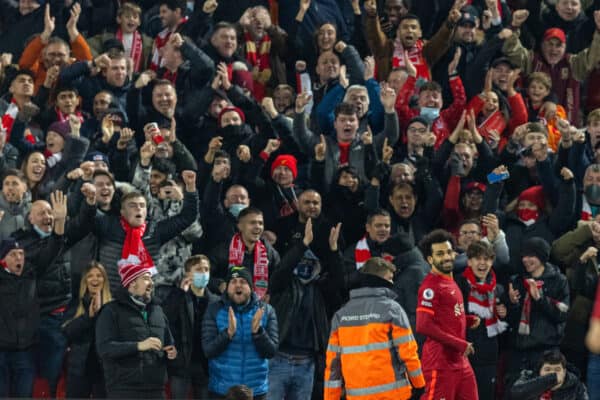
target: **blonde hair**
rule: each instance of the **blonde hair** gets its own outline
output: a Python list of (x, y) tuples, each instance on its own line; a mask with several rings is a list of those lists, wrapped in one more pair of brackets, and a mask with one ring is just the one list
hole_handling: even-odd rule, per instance
[(141, 16), (142, 11), (140, 7), (136, 4), (131, 2), (123, 2), (117, 11), (117, 15), (120, 17), (125, 14), (131, 14), (139, 16), (137, 17)]
[(102, 264), (94, 260), (83, 270), (81, 278), (79, 290), (79, 300), (77, 310), (75, 315), (73, 319), (85, 314), (85, 308), (83, 305), (83, 299), (87, 292), (87, 277), (90, 272), (94, 269), (99, 270), (104, 279), (104, 281), (101, 293), (102, 304), (106, 304), (112, 300), (112, 295), (110, 290), (110, 286), (108, 276), (106, 271)]
[(532, 72), (528, 77), (528, 84), (529, 86), (532, 82), (536, 81), (545, 86), (548, 90), (552, 90), (552, 81), (550, 77), (547, 73), (541, 72)]
[(589, 113), (587, 117), (587, 124), (600, 120), (600, 108), (596, 108)]

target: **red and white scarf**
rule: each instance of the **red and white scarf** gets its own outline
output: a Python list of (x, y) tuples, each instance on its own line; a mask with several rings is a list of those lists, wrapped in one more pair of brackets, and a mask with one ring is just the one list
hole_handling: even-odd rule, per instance
[[(371, 258), (371, 252), (368, 243), (367, 234), (362, 239), (357, 242), (354, 253), (355, 257), (356, 269), (358, 270), (362, 268), (365, 262)], [(386, 253), (387, 254), (382, 254), (382, 258), (389, 262), (393, 262), (394, 257)]]
[(130, 254), (136, 257), (140, 260), (140, 265), (150, 267), (154, 267), (154, 263), (142, 239), (146, 229), (146, 223), (145, 223), (138, 227), (131, 227), (127, 221), (121, 216), (120, 221), (121, 226), (125, 232), (126, 236), (123, 245), (121, 259), (129, 259)]
[(9, 142), (12, 129), (15, 120), (19, 110), (18, 106), (15, 101), (16, 100), (12, 99), (4, 114), (2, 115), (0, 131), (5, 131), (6, 135), (5, 142)]
[[(538, 289), (540, 291), (544, 283), (543, 281), (534, 280), (532, 279), (523, 279), (524, 288), (526, 291), (526, 295), (524, 299), (518, 332), (519, 334), (524, 335), (530, 335), (530, 320), (531, 306), (532, 298), (529, 291), (530, 281), (534, 281)], [(561, 312), (567, 312), (569, 308), (568, 305), (557, 300), (547, 297), (552, 304)]]
[[(417, 71), (417, 79), (421, 78), (427, 81), (431, 81), (431, 75), (426, 61), (422, 53), (424, 43), (420, 38), (413, 47), (409, 49), (405, 49), (408, 51), (408, 57), (415, 67)], [(394, 51), (392, 61), (392, 68), (404, 67), (404, 48), (400, 39), (396, 39), (394, 46)]]
[(167, 28), (163, 29), (156, 37), (154, 40), (154, 47), (151, 60), (150, 67), (151, 70), (156, 71), (162, 66), (162, 58), (160, 54), (160, 50), (165, 46), (169, 39), (171, 34), (177, 30), (180, 26), (188, 21), (188, 16), (182, 18), (175, 29), (171, 30)]
[[(256, 242), (254, 249), (254, 260), (253, 281), (254, 291), (261, 300), (267, 294), (269, 277), (267, 250), (265, 245), (260, 240)], [(241, 233), (236, 233), (232, 238), (229, 249), (229, 267), (243, 265), (245, 250), (246, 252), (246, 247), (241, 237)]]
[(592, 207), (587, 200), (585, 195), (583, 195), (582, 198), (582, 204), (581, 215), (580, 219), (584, 221), (591, 221), (594, 217), (594, 213)]
[(245, 32), (244, 35), (246, 55), (246, 61), (253, 67), (254, 94), (257, 100), (261, 101), (265, 94), (265, 85), (270, 80), (272, 73), (270, 62), (270, 58), (271, 40), (268, 34), (265, 33), (258, 43), (255, 42), (249, 32)]
[[(65, 114), (62, 112), (60, 110), (57, 106), (55, 109), (57, 116), (57, 121), (64, 122), (64, 121), (68, 121), (69, 117), (70, 114)], [(78, 118), (81, 123), (85, 122), (84, 121), (84, 118), (81, 112), (76, 110), (74, 114), (78, 117)]]
[[(141, 34), (137, 30), (132, 33), (133, 37), (129, 56), (133, 59), (133, 69), (135, 72), (139, 72), (141, 68), (143, 48), (143, 42)], [(121, 28), (118, 28), (115, 35), (118, 40), (123, 43), (123, 34)]]
[(496, 287), (496, 277), (494, 271), (490, 269), (490, 283), (478, 282), (470, 266), (462, 274), (469, 284), (471, 289), (468, 298), (468, 311), (484, 319), (488, 337), (493, 337), (498, 335), (505, 331), (508, 327), (507, 323), (498, 319), (495, 307), (496, 305), (496, 297), (495, 293)]

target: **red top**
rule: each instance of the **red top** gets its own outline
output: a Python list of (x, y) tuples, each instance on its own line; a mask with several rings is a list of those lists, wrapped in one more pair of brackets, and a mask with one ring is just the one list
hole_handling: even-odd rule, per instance
[(416, 332), (427, 336), (422, 352), (422, 362), (423, 370), (438, 370), (458, 369), (468, 366), (469, 362), (464, 353), (468, 344), (466, 340), (467, 317), (465, 313), (464, 300), (460, 289), (452, 278), (431, 272), (427, 275), (419, 288), (416, 319)]
[(339, 160), (339, 166), (349, 165), (349, 155), (351, 143), (338, 143), (339, 149), (340, 149)]

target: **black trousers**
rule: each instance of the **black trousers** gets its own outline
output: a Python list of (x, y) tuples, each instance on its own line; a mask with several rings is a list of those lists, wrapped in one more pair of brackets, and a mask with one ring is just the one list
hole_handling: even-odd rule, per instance
[(90, 394), (94, 398), (105, 398), (106, 396), (105, 384), (102, 375), (90, 376), (81, 376), (69, 373), (67, 376), (66, 385), (66, 398), (90, 398)]
[(495, 400), (496, 385), (497, 369), (497, 364), (488, 364), (486, 365), (472, 365), (475, 375), (477, 383), (479, 400)]

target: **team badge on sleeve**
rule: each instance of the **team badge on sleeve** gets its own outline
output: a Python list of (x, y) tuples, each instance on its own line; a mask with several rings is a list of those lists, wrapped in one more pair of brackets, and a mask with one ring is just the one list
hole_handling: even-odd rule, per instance
[(434, 291), (430, 288), (428, 288), (423, 291), (423, 298), (426, 300), (432, 300), (434, 296)]

